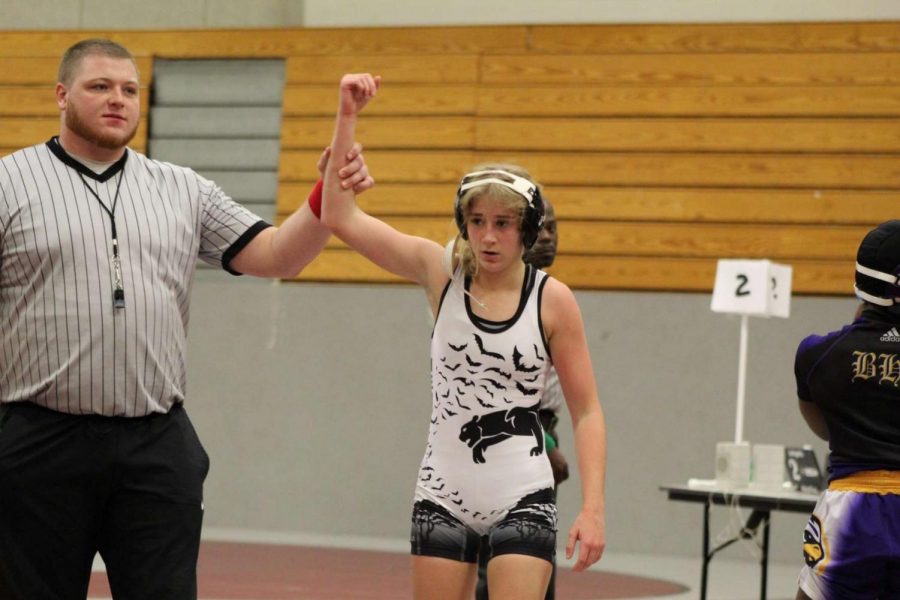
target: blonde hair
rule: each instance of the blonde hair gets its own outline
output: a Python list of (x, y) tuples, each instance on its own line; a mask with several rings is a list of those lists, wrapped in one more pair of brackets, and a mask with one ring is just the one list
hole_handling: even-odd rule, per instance
[[(462, 214), (462, 228), (464, 228), (470, 214), (472, 202), (482, 197), (489, 197), (505, 209), (511, 209), (515, 211), (517, 220), (517, 228), (521, 234), (523, 216), (527, 207), (527, 201), (521, 194), (503, 185), (495, 183), (489, 183), (466, 190), (458, 201), (458, 207)], [(478, 270), (478, 262), (467, 239), (459, 232), (455, 238), (454, 253), (465, 274), (470, 277), (476, 277)], [(474, 166), (470, 172), (487, 171), (504, 171), (526, 179), (538, 185), (526, 169), (514, 164), (494, 163), (482, 163)], [(475, 179), (491, 177), (489, 173)]]

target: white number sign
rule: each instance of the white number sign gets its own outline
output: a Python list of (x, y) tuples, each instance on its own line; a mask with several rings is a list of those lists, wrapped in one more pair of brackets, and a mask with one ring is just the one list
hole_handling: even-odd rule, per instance
[(789, 317), (791, 289), (792, 267), (765, 260), (719, 259), (711, 305), (711, 311), (718, 312), (762, 316)]

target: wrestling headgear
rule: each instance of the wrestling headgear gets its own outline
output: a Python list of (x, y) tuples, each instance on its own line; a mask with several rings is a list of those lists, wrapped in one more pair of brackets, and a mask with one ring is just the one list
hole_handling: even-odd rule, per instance
[(856, 262), (855, 293), (861, 300), (881, 306), (891, 306), (900, 303), (900, 220), (891, 220), (881, 224), (867, 234), (859, 246)]
[(544, 215), (544, 203), (538, 186), (530, 180), (507, 171), (490, 169), (472, 172), (465, 175), (461, 180), (456, 196), (454, 211), (455, 220), (462, 238), (467, 239), (466, 225), (461, 200), (467, 191), (473, 188), (491, 184), (498, 184), (513, 190), (525, 198), (526, 204), (522, 219), (522, 238), (525, 249), (530, 248), (536, 241), (543, 225)]

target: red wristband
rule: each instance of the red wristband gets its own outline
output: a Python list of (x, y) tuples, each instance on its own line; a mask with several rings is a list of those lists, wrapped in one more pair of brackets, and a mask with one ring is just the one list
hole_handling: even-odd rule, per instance
[(317, 218), (321, 220), (322, 189), (323, 191), (323, 180), (319, 179), (308, 196), (308, 204), (310, 209)]

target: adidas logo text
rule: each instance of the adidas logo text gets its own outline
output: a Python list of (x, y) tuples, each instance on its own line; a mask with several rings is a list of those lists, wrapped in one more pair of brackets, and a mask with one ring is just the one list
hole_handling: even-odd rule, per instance
[(888, 331), (883, 334), (880, 338), (880, 341), (891, 342), (900, 342), (900, 333), (895, 326)]

